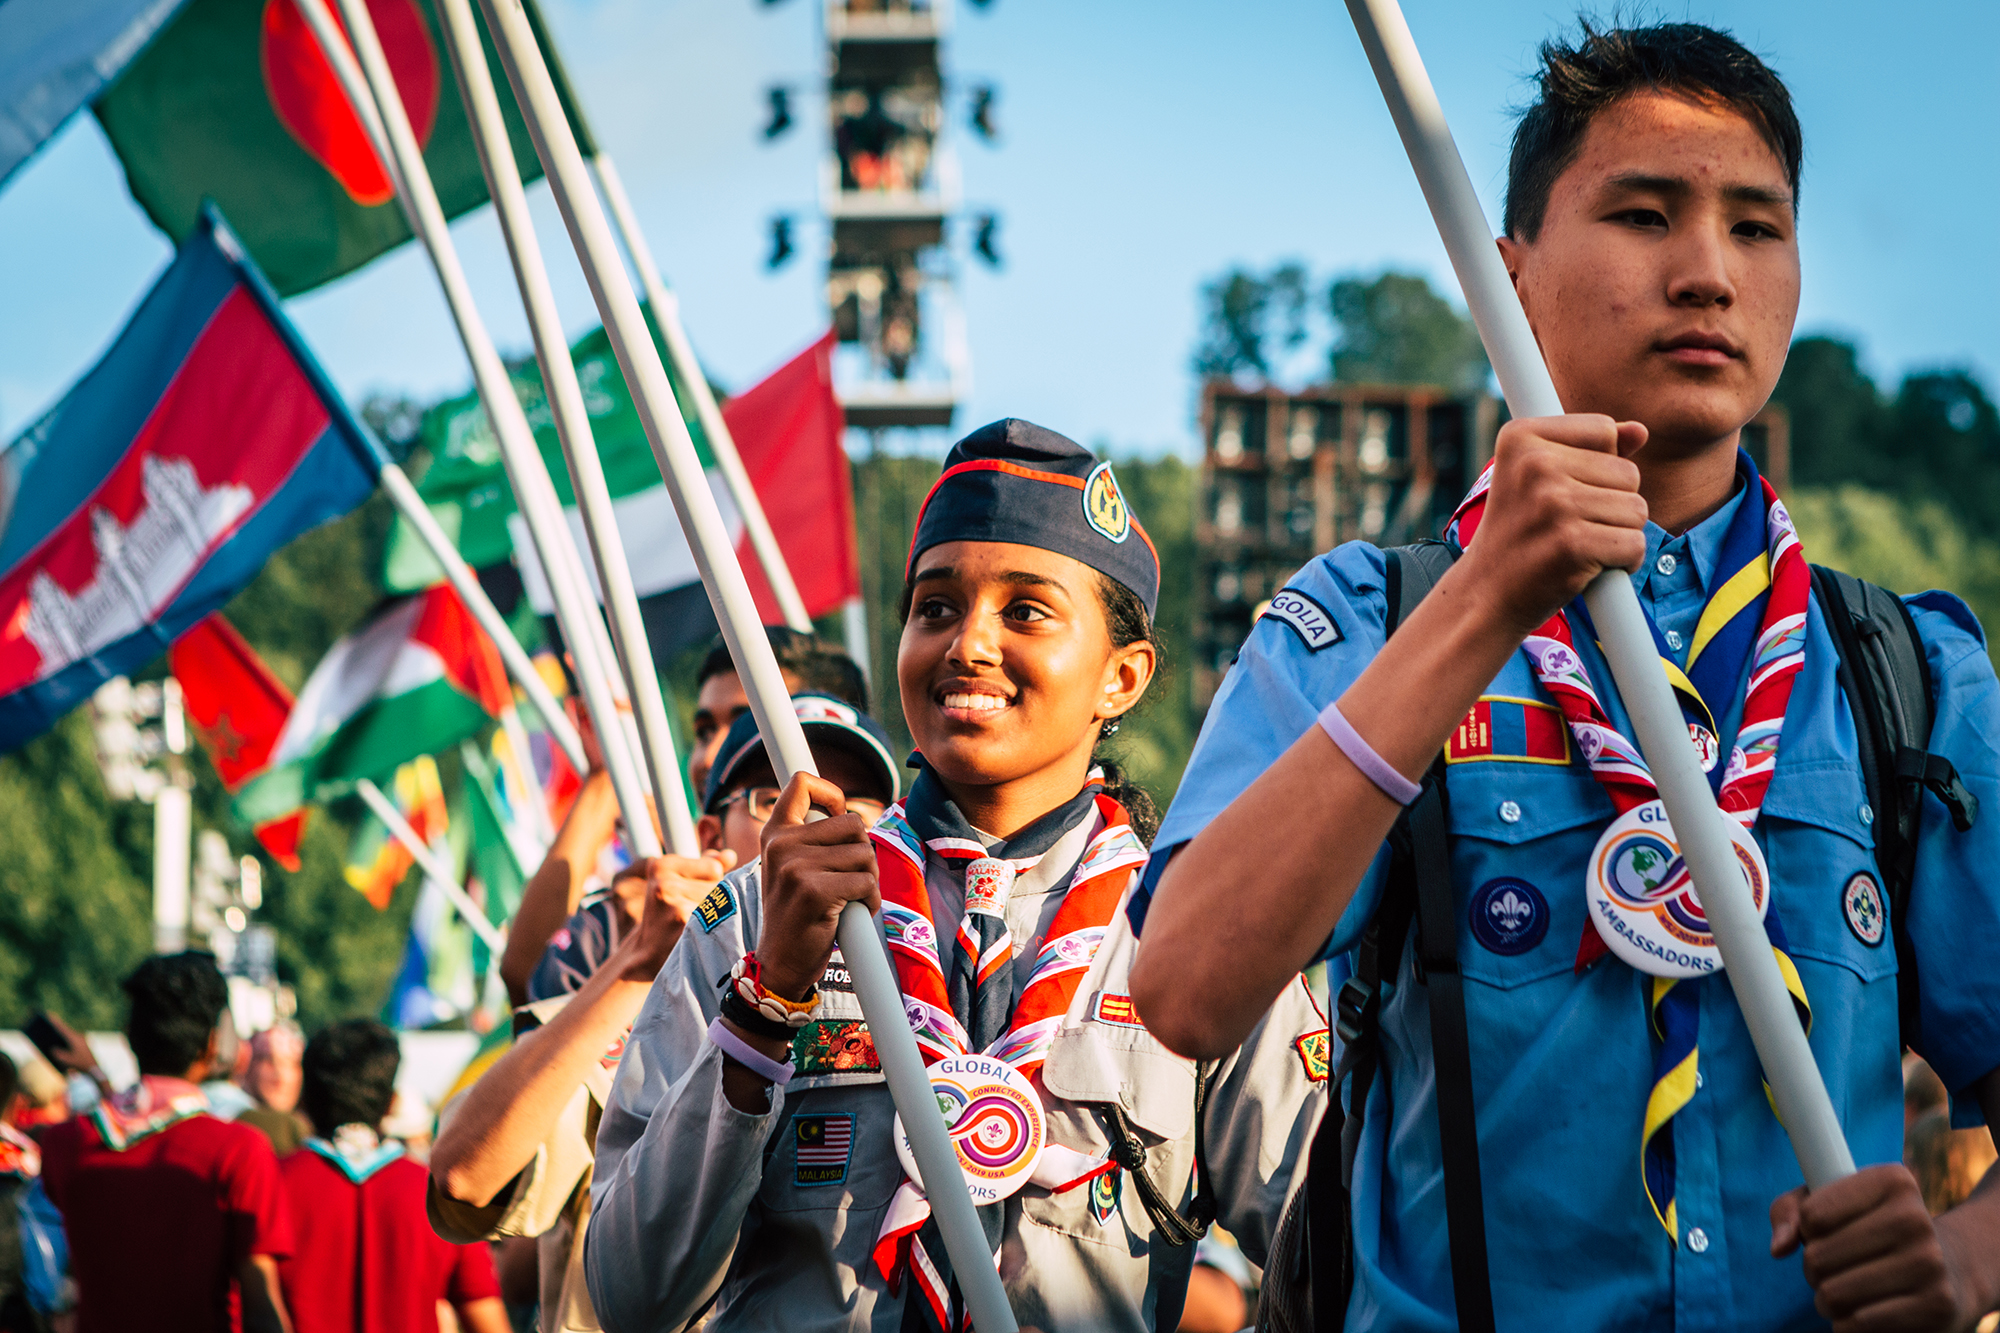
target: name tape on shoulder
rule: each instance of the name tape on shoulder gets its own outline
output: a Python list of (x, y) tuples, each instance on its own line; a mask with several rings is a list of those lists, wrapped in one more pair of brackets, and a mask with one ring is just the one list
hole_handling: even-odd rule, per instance
[(1319, 651), (1340, 642), (1344, 637), (1329, 612), (1313, 598), (1295, 589), (1285, 588), (1272, 597), (1263, 614), (1263, 618), (1279, 620), (1291, 627), (1310, 651)]

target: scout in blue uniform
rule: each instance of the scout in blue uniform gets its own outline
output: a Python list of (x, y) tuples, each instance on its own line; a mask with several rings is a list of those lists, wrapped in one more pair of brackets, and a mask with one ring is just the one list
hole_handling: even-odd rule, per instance
[[(1858, 771), (1856, 715), (1837, 681), (1836, 647), (1784, 509), (1737, 448), (1740, 429), (1769, 397), (1785, 357), (1798, 302), (1799, 127), (1778, 78), (1725, 34), (1673, 24), (1545, 47), (1541, 94), (1515, 136), (1502, 251), (1570, 416), (1510, 422), (1499, 434), (1492, 469), (1457, 520), (1464, 553), (1388, 638), (1385, 553), (1354, 542), (1309, 563), (1253, 630), (1214, 705), (1150, 863), (1132, 997), (1153, 1032), (1191, 1057), (1227, 1049), (1309, 961), (1351, 954), (1384, 900), (1389, 832), (1442, 751), (1450, 886), (1467, 1023), (1495, 1327), (1966, 1329), (2000, 1302), (2000, 1183), (1932, 1222), (1900, 1157), (1899, 970), (1873, 847), (1881, 833)], [(1630, 571), (1734, 826), (1765, 879), (1766, 928), (1790, 971), (1816, 1056), (1861, 1172), (1807, 1195), (1732, 993), (1698, 943), (1700, 914), (1660, 837), (1647, 773), (1578, 594), (1604, 568)], [(2000, 884), (2000, 695), (1978, 623), (1956, 597), (1907, 597), (1936, 705), (1929, 743), (1990, 813), (1962, 832), (1937, 796), (1924, 794), (1906, 933), (1921, 984), (1919, 1049), (1951, 1088), (1957, 1125), (2000, 1117)], [(1379, 1064), (1353, 1151), (1350, 1329), (1451, 1328), (1456, 1308), (1428, 994), (1406, 951), (1383, 968)]]

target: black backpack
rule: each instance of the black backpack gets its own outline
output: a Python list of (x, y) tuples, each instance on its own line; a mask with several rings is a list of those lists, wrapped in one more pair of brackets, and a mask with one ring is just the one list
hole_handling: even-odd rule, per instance
[[(1342, 1328), (1354, 1276), (1349, 1192), (1368, 1093), (1379, 1065), (1378, 1010), (1382, 981), (1395, 975), (1414, 924), (1413, 975), (1428, 991), (1451, 1264), (1459, 1328), (1484, 1333), (1494, 1328), (1463, 984), (1458, 967), (1457, 913), (1450, 874), (1444, 767), (1440, 758), (1390, 834), (1392, 859), (1382, 904), (1356, 949), (1354, 974), (1340, 990), (1335, 1021), (1343, 1051), (1327, 1085), (1329, 1105), (1309, 1152), (1307, 1181), (1297, 1192), (1273, 1247), (1273, 1275), (1289, 1274), (1260, 1311), (1260, 1326), (1328, 1332)], [(1838, 651), (1837, 677), (1855, 716), (1864, 788), (1875, 818), (1876, 860), (1889, 905), (1898, 965), (1898, 1004), (1903, 1045), (1919, 1044), (1919, 978), (1904, 920), (1912, 886), (1923, 790), (1937, 795), (1960, 832), (1971, 828), (1979, 806), (1948, 760), (1927, 751), (1935, 703), (1921, 640), (1908, 610), (1895, 594), (1837, 571), (1812, 565), (1812, 582)], [(1442, 542), (1426, 541), (1385, 551), (1386, 633), (1392, 633), (1450, 567), (1459, 552)], [(1312, 1293), (1337, 1293), (1337, 1300), (1312, 1302), (1308, 1316), (1298, 1298), (1309, 1282)], [(1339, 1088), (1350, 1078), (1355, 1115), (1343, 1115)]]

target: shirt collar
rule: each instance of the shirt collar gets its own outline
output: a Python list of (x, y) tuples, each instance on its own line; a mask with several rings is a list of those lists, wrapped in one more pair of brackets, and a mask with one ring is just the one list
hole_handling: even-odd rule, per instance
[(1651, 576), (1662, 553), (1673, 553), (1678, 561), (1692, 559), (1703, 593), (1713, 590), (1716, 563), (1725, 537), (1747, 491), (1739, 476), (1733, 481), (1734, 489), (1729, 499), (1712, 514), (1681, 535), (1673, 537), (1657, 524), (1649, 520), (1646, 526), (1647, 554), (1641, 576)]

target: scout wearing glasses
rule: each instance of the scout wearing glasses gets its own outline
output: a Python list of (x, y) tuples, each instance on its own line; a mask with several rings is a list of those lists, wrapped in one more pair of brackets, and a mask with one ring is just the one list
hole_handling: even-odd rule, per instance
[[(1502, 251), (1570, 416), (1510, 422), (1448, 536), (1464, 553), (1385, 642), (1385, 554), (1358, 542), (1326, 554), (1295, 575), (1285, 610), (1258, 623), (1215, 703), (1155, 851), (1134, 1000), (1162, 1041), (1191, 1054), (1227, 1050), (1309, 959), (1354, 951), (1383, 901), (1392, 853), (1381, 842), (1442, 749), (1449, 898), (1468, 1032), (1479, 1173), (1493, 1326), (1585, 1328), (1967, 1328), (2000, 1298), (2000, 1177), (1934, 1225), (1903, 1165), (1896, 929), (1906, 929), (1922, 988), (1918, 1048), (1946, 1081), (1961, 1125), (2000, 1117), (2000, 898), (1992, 868), (2000, 861), (2000, 692), (1971, 612), (1942, 592), (1907, 598), (1935, 706), (1925, 777), (1908, 919), (1890, 923), (1874, 848), (1885, 824), (1867, 801), (1831, 623), (1783, 506), (1737, 447), (1740, 427), (1766, 402), (1784, 361), (1798, 299), (1799, 128), (1779, 79), (1726, 35), (1670, 24), (1545, 47), (1541, 94), (1515, 136)], [(1630, 570), (1748, 865), (1765, 884), (1766, 928), (1809, 1012), (1810, 1039), (1861, 1173), (1806, 1195), (1731, 990), (1719, 966), (1578, 593), (1603, 568)], [(1442, 974), (1413, 972), (1414, 940), (1382, 967), (1379, 1060), (1353, 1167), (1351, 1329), (1451, 1328), (1460, 1231), (1447, 1194), (1466, 1136), (1441, 1137), (1431, 1014)], [(1965, 787), (1988, 812), (1962, 833)], [(1258, 874), (1230, 874), (1254, 846)]]
[[(1324, 1025), (1302, 984), (1293, 983), (1248, 1043), (1200, 1069), (1156, 1043), (1132, 1011), (1126, 975), (1134, 944), (1122, 910), (1146, 851), (1134, 823), (1151, 811), (1095, 763), (1101, 733), (1139, 701), (1157, 665), (1150, 621), (1160, 578), (1156, 556), (1106, 466), (1067, 439), (1022, 421), (1000, 421), (957, 443), (921, 512), (906, 574), (905, 625), (897, 666), (903, 712), (923, 758), (911, 793), (869, 831), (827, 782), (797, 777), (778, 800), (758, 865), (724, 879), (724, 908), (684, 934), (633, 1029), (602, 1122), (585, 1272), (607, 1327), (676, 1329), (716, 1299), (713, 1329), (956, 1329), (961, 1313), (948, 1258), (898, 1147), (895, 1111), (833, 937), (843, 902), (878, 904), (910, 1018), (957, 1137), (1012, 1305), (1022, 1322), (1048, 1330), (1173, 1328), (1203, 1221), (1216, 1216), (1260, 1257), (1284, 1194), (1324, 1056)], [(815, 803), (834, 817), (806, 823)]]

